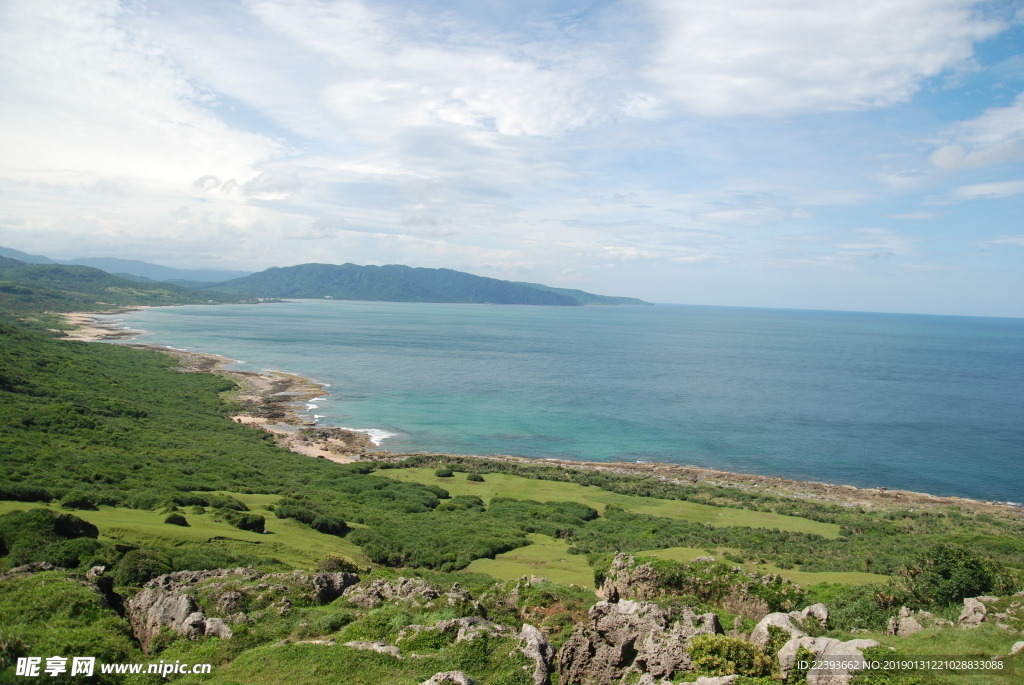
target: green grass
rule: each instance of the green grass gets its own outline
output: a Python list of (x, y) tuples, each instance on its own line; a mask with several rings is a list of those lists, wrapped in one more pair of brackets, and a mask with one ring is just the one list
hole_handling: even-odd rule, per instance
[(485, 475), (485, 483), (466, 481), (466, 474), (458, 473), (452, 478), (437, 478), (432, 468), (390, 469), (382, 473), (397, 480), (439, 485), (454, 495), (478, 495), (487, 502), (494, 497), (508, 497), (541, 501), (574, 501), (584, 503), (602, 512), (607, 505), (617, 505), (631, 512), (701, 523), (710, 523), (716, 527), (743, 526), (816, 534), (831, 539), (839, 538), (839, 526), (798, 517), (734, 508), (709, 506), (683, 501), (624, 495), (593, 487), (586, 487), (573, 483), (540, 480), (505, 474), (490, 473)]
[[(749, 571), (778, 574), (806, 587), (820, 583), (835, 583), (849, 585), (862, 585), (872, 583), (884, 583), (889, 580), (889, 576), (859, 572), (806, 572), (790, 569), (782, 569), (772, 564), (756, 564), (749, 561), (738, 565)], [(689, 562), (700, 556), (707, 556), (709, 552), (703, 549), (682, 547), (636, 552), (634, 556), (651, 556), (673, 561)], [(710, 555), (723, 562), (724, 553), (736, 554), (739, 550), (714, 549)]]
[(529, 663), (515, 648), (515, 639), (496, 640), (488, 650), (490, 639), (482, 638), (462, 643), (423, 658), (396, 659), (392, 656), (338, 645), (289, 644), (277, 647), (261, 647), (247, 651), (230, 663), (213, 669), (211, 676), (182, 678), (176, 681), (183, 684), (190, 683), (265, 685), (379, 685), (416, 685), (427, 680), (438, 671), (461, 670), (467, 673), (477, 685), (528, 685), (531, 681), (523, 667)]
[[(75, 511), (71, 513), (97, 526), (100, 532), (100, 540), (145, 547), (171, 547), (189, 544), (203, 544), (216, 537), (237, 550), (258, 556), (273, 557), (295, 568), (312, 568), (328, 552), (340, 553), (363, 565), (369, 564), (369, 560), (358, 547), (344, 539), (318, 532), (291, 519), (278, 519), (262, 508), (281, 499), (275, 495), (256, 495), (224, 492), (244, 502), (253, 512), (266, 516), (267, 535), (238, 529), (225, 522), (215, 522), (212, 510), (200, 516), (182, 510), (190, 526), (184, 527), (163, 523), (166, 515), (158, 512), (101, 506), (98, 511)], [(47, 505), (32, 503), (0, 501), (0, 515), (18, 509), (46, 507), (54, 511), (64, 511), (58, 504)]]
[[(1008, 654), (1009, 648), (1023, 637), (1019, 632), (1002, 630), (990, 623), (984, 623), (977, 628), (964, 630), (956, 627), (943, 627), (926, 629), (908, 637), (896, 637), (878, 633), (860, 635), (856, 637), (875, 639), (884, 646), (897, 648), (904, 655), (920, 658), (924, 657), (985, 659)], [(976, 683), (980, 685), (1018, 685), (1024, 681), (1024, 654), (1019, 654), (1005, 661), (1008, 671), (1012, 669), (1012, 674), (1004, 675), (985, 674), (978, 675), (930, 673), (931, 678), (924, 681), (930, 685), (950, 685), (968, 683)]]
[(545, 578), (552, 582), (564, 585), (573, 584), (593, 589), (593, 571), (584, 555), (571, 555), (567, 553), (569, 545), (564, 541), (540, 534), (530, 534), (529, 537), (534, 544), (498, 555), (493, 559), (479, 559), (470, 564), (465, 570), (469, 572), (485, 573), (497, 579), (506, 581), (534, 575)]

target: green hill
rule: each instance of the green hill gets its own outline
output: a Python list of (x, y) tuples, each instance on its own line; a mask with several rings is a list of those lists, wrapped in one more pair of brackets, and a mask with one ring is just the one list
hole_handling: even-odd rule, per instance
[(575, 299), (584, 305), (608, 306), (629, 305), (637, 305), (652, 306), (651, 303), (635, 298), (598, 295), (575, 289), (556, 288), (540, 284), (521, 282), (515, 282), (515, 284), (556, 293), (570, 297)]
[(633, 298), (611, 298), (574, 290), (558, 289), (535, 284), (517, 283), (474, 275), (449, 269), (415, 268), (402, 265), (364, 266), (347, 263), (342, 265), (308, 264), (282, 268), (276, 267), (249, 276), (207, 286), (202, 290), (255, 297), (327, 298), (349, 300), (453, 303), (541, 305), (550, 306), (578, 306), (594, 304), (650, 304)]
[(96, 310), (105, 306), (192, 304), (224, 300), (223, 296), (200, 292), (173, 284), (157, 282), (142, 282), (118, 277), (92, 267), (73, 265), (47, 264), (31, 264), (0, 256), (0, 309), (6, 312), (20, 314), (31, 312)]

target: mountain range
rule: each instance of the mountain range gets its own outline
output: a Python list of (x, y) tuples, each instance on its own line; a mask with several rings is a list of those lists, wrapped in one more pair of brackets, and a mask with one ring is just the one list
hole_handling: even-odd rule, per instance
[(373, 301), (540, 305), (548, 306), (643, 305), (651, 304), (635, 298), (603, 296), (573, 289), (554, 288), (540, 284), (500, 280), (448, 269), (418, 268), (401, 265), (308, 264), (286, 267), (273, 267), (257, 273), (234, 271), (177, 269), (139, 261), (113, 258), (93, 258), (61, 261), (0, 247), (0, 278), (38, 288), (48, 287), (86, 297), (113, 301), (106, 293), (120, 293), (119, 305), (127, 292), (147, 293), (144, 304), (149, 304), (157, 290), (161, 300), (178, 299), (181, 303), (261, 298), (306, 298)]

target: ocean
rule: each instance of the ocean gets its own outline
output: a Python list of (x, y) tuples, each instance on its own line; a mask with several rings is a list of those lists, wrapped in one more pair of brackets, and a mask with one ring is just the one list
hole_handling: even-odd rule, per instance
[(276, 304), (154, 308), (118, 317), (125, 325), (145, 332), (135, 341), (219, 354), (239, 361), (234, 369), (288, 371), (329, 384), (329, 394), (306, 407), (320, 424), (368, 430), (384, 449), (472, 454), (503, 454), (597, 461), (653, 461), (688, 464), (730, 471), (1013, 502), (1024, 502), (1024, 320), (688, 306), (569, 308), (306, 300)]

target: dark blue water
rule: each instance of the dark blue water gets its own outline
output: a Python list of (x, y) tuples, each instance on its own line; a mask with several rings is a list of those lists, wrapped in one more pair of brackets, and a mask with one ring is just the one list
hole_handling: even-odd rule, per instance
[(1012, 501), (1024, 501), (1024, 320), (677, 306), (601, 308), (566, 308), (317, 301), (301, 301), (281, 305), (155, 308), (125, 317), (126, 324), (149, 331), (142, 341), (206, 351), (244, 360), (243, 368), (288, 370), (331, 384), (330, 395), (310, 409), (325, 424), (378, 430), (384, 448), (580, 459), (665, 461), (794, 478)]

